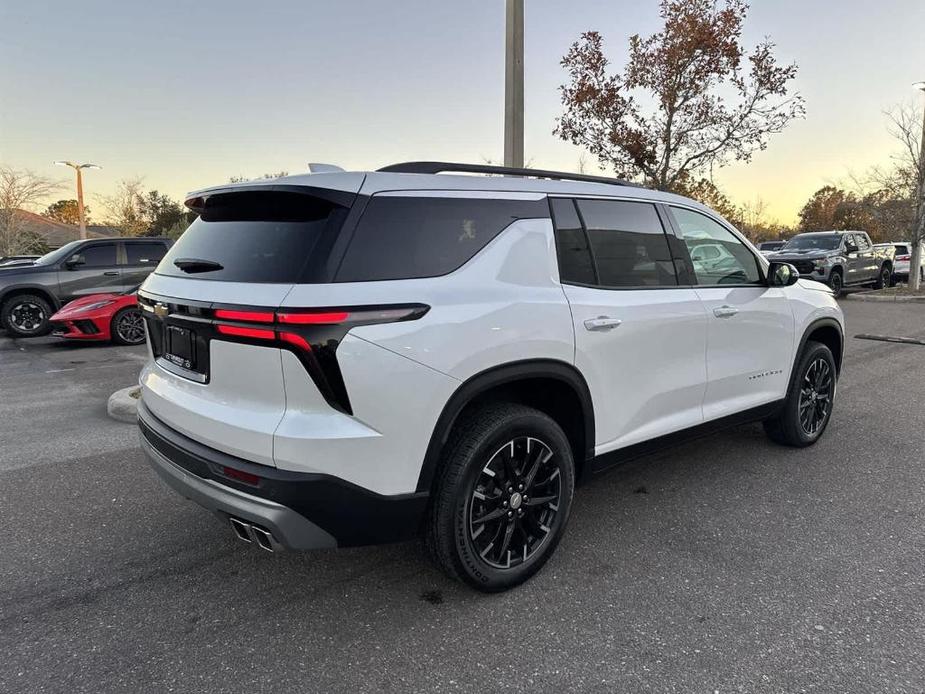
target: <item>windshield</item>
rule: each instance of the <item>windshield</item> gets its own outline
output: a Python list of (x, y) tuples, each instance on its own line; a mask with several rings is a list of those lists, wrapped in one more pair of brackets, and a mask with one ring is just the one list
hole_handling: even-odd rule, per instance
[(71, 253), (82, 241), (76, 240), (65, 244), (65, 245), (42, 256), (33, 262), (37, 265), (51, 265), (57, 263)]
[(841, 237), (837, 235), (825, 235), (823, 236), (809, 235), (797, 236), (786, 243), (783, 247), (784, 250), (808, 250), (812, 249), (827, 250), (836, 250), (840, 245)]

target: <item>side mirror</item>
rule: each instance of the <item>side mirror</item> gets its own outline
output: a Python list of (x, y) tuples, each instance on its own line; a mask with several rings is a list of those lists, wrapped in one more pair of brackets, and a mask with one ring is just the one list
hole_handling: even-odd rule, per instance
[(784, 287), (794, 285), (799, 279), (799, 272), (795, 266), (789, 263), (779, 262), (771, 262), (768, 273), (770, 286), (779, 287)]
[(86, 262), (81, 254), (75, 254), (68, 259), (65, 263), (65, 266), (70, 270), (74, 269), (85, 264)]

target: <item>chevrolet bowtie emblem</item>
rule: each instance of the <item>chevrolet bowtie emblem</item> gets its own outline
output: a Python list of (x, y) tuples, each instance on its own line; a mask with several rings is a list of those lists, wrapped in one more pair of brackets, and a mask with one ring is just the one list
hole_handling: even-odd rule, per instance
[(154, 312), (157, 317), (163, 318), (167, 316), (169, 312), (169, 308), (168, 305), (159, 302), (154, 305)]

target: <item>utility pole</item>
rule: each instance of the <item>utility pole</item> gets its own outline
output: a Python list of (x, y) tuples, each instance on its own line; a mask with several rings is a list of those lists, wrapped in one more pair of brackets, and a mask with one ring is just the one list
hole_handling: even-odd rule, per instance
[(524, 164), (524, 76), (523, 67), (524, 45), (524, 0), (506, 0), (505, 57), (505, 104), (504, 127), (504, 166), (522, 168)]
[[(910, 261), (909, 286), (915, 292), (920, 289), (920, 279), (922, 256), (922, 247), (925, 240), (925, 109), (923, 109), (923, 124), (918, 165), (918, 184), (919, 182), (917, 212), (914, 224), (912, 241), (913, 247)], [(919, 82), (912, 86), (925, 93), (925, 82)]]
[(87, 238), (86, 231), (86, 224), (83, 197), (82, 174), (82, 169), (100, 169), (101, 167), (97, 165), (88, 163), (80, 164), (68, 161), (55, 161), (54, 164), (71, 167), (76, 171), (79, 220), (79, 238), (82, 240)]

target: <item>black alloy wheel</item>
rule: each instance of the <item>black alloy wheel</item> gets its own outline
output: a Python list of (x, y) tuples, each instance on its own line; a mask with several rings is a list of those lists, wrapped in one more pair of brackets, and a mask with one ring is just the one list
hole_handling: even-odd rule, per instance
[(763, 422), (765, 431), (774, 442), (802, 448), (813, 444), (823, 435), (832, 415), (837, 385), (837, 371), (834, 356), (827, 345), (808, 340), (795, 366), (788, 394), (779, 412)]
[(799, 406), (800, 424), (804, 432), (809, 436), (815, 436), (828, 418), (830, 411), (834, 386), (834, 375), (828, 361), (820, 355), (810, 363), (804, 374), (800, 388)]
[(469, 505), (469, 539), (478, 555), (490, 566), (500, 569), (509, 569), (525, 562), (539, 550), (547, 539), (561, 505), (562, 487), (559, 470), (552, 458), (554, 454), (548, 445), (539, 439), (528, 436), (522, 436), (505, 443), (490, 459), (475, 480)]
[(50, 318), (52, 314), (52, 308), (44, 298), (36, 295), (20, 295), (10, 299), (5, 303), (0, 311), (0, 321), (14, 337), (33, 337), (46, 334), (50, 329)]
[(482, 405), (465, 415), (455, 426), (445, 447), (432, 495), (426, 537), (427, 546), (435, 560), (448, 575), (485, 592), (502, 591), (524, 582), (537, 572), (551, 556), (563, 534), (568, 519), (574, 487), (575, 473), (572, 445), (559, 424), (544, 412), (520, 404), (499, 402)]

